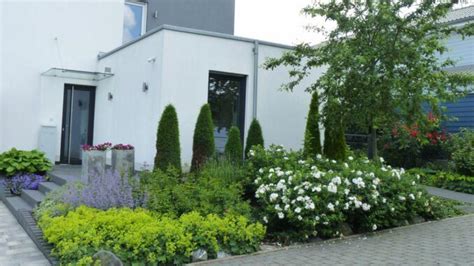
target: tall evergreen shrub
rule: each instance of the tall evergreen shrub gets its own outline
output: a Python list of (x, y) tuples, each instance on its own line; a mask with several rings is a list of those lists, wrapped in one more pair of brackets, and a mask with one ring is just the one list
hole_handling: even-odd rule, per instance
[(321, 146), (319, 124), (319, 101), (317, 92), (313, 92), (312, 98), (307, 118), (304, 140), (304, 152), (305, 156), (313, 158), (318, 154), (321, 154)]
[(240, 131), (238, 127), (234, 126), (233, 125), (229, 131), (228, 138), (225, 148), (225, 154), (228, 159), (233, 162), (241, 162), (243, 158), (243, 151), (242, 144), (240, 136)]
[(158, 128), (157, 132), (156, 149), (155, 163), (154, 168), (157, 169), (166, 170), (170, 166), (176, 167), (175, 168), (180, 171), (181, 169), (180, 147), (179, 136), (178, 120), (176, 110), (171, 104), (166, 106), (164, 110), (160, 119)]
[(194, 134), (193, 143), (193, 155), (191, 165), (191, 170), (194, 171), (199, 169), (206, 161), (208, 159), (213, 156), (215, 151), (214, 134), (214, 126), (212, 120), (211, 110), (209, 104), (204, 104), (201, 109), (196, 123)]
[(247, 159), (249, 151), (253, 147), (251, 146), (260, 145), (264, 148), (264, 141), (261, 127), (257, 119), (254, 118), (249, 128), (247, 136), (245, 151), (245, 156)]
[(343, 127), (339, 121), (326, 121), (325, 126), (325, 133), (324, 146), (323, 151), (325, 156), (330, 159), (339, 160), (345, 160), (347, 153), (347, 149)]

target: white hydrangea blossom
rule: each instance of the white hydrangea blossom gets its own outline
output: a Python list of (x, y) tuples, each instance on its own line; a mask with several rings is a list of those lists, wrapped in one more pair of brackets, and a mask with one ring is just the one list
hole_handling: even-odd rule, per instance
[(271, 193), (269, 198), (270, 202), (274, 202), (278, 197), (278, 194), (276, 193)]
[(331, 184), (330, 182), (327, 188), (328, 191), (332, 193), (337, 193), (337, 185), (335, 185), (335, 184), (331, 182)]
[(335, 211), (334, 205), (332, 203), (328, 203), (327, 208), (331, 211)]

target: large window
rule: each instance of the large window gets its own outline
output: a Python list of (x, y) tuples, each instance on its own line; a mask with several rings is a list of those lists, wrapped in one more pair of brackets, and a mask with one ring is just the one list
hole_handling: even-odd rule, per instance
[(145, 33), (146, 29), (146, 4), (139, 2), (125, 2), (124, 14), (123, 35), (123, 43), (131, 41), (139, 37)]
[(233, 125), (238, 126), (241, 132), (241, 138), (243, 141), (245, 110), (245, 94), (246, 76), (211, 72), (209, 76), (209, 84), (208, 101), (211, 108), (212, 116), (215, 127), (214, 133), (216, 148), (219, 153), (223, 153), (227, 138), (228, 132)]

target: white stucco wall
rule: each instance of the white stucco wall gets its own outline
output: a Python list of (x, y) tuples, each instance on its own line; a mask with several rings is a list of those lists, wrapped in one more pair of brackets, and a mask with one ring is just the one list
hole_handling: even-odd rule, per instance
[[(208, 99), (209, 71), (223, 72), (247, 76), (246, 86), (245, 135), (252, 119), (253, 96), (254, 43), (169, 30), (163, 30), (124, 48), (100, 60), (100, 68), (111, 67), (115, 76), (99, 83), (96, 105), (95, 133), (94, 137), (97, 142), (110, 141), (117, 143), (130, 143), (136, 146), (136, 160), (138, 168), (145, 162), (151, 166), (155, 153), (156, 129), (160, 115), (167, 104), (173, 104), (177, 110), (179, 122), (182, 163), (189, 166), (192, 155), (192, 144), (194, 128), (200, 108)], [(298, 149), (302, 146), (305, 123), (311, 95), (303, 90), (315, 76), (311, 77), (292, 93), (279, 91), (280, 86), (288, 80), (288, 69), (283, 67), (273, 71), (259, 69), (257, 116), (262, 125), (266, 144), (282, 144), (289, 148)], [(263, 64), (265, 58), (280, 56), (286, 49), (265, 45), (259, 45), (259, 64)], [(150, 92), (142, 93), (141, 87), (144, 81), (150, 84)], [(147, 59), (156, 56), (158, 60), (153, 64), (148, 63)], [(111, 101), (106, 100), (109, 90), (115, 98)]]
[(80, 1), (58, 0), (46, 3), (41, 1), (0, 1), (0, 9), (3, 9), (0, 27), (7, 39), (3, 39), (0, 49), (1, 55), (2, 73), (4, 78), (0, 80), (0, 87), (3, 94), (0, 99), (1, 118), (0, 130), (3, 134), (3, 142), (0, 142), (0, 151), (15, 147), (22, 149), (32, 149), (38, 147), (38, 132), (41, 124), (49, 124), (57, 126), (58, 134), (57, 150), (59, 157), (60, 135), (64, 87), (64, 83), (95, 85), (95, 82), (73, 79), (65, 79), (40, 76), (40, 74), (52, 67), (56, 67), (90, 71), (97, 71), (97, 54), (101, 51), (108, 51), (120, 45), (122, 40), (123, 10), (123, 0), (93, 1)]
[[(162, 69), (163, 33), (159, 32), (109, 56), (99, 61), (99, 68), (112, 67), (113, 77), (99, 82), (96, 97), (94, 136), (94, 143), (100, 143), (109, 141), (115, 144), (120, 143), (135, 145), (135, 152), (136, 168), (141, 168), (144, 164), (153, 165), (157, 125), (162, 109), (160, 103), (162, 88)], [(142, 88), (145, 81), (149, 87), (148, 92), (143, 92)], [(109, 92), (113, 94), (113, 99), (109, 102), (108, 97)], [(156, 58), (155, 63), (147, 61), (152, 58)]]
[[(192, 140), (195, 123), (201, 106), (208, 101), (208, 81), (209, 71), (214, 71), (245, 75), (247, 76), (246, 93), (245, 124), (245, 136), (252, 119), (253, 107), (253, 76), (254, 58), (253, 53), (254, 43), (240, 41), (165, 30), (165, 40), (163, 60), (163, 96), (160, 100), (161, 106), (172, 103), (177, 107), (180, 124), (180, 130), (183, 162), (189, 163), (192, 156)], [(306, 115), (309, 108), (310, 96), (304, 89), (310, 79), (305, 80), (293, 93), (279, 91), (281, 85), (289, 81), (288, 68), (282, 67), (272, 71), (263, 69), (261, 66), (268, 57), (278, 57), (287, 49), (265, 45), (259, 45), (259, 58), (257, 112), (257, 117), (261, 123), (266, 144), (280, 144), (292, 149), (300, 149), (303, 140)]]

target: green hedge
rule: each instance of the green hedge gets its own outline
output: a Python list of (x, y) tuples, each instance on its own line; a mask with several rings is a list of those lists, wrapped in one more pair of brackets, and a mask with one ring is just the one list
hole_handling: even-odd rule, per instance
[(98, 250), (107, 250), (113, 252), (126, 264), (140, 263), (153, 264), (182, 264), (191, 261), (191, 253), (198, 248), (206, 248), (214, 258), (219, 249), (232, 254), (242, 254), (257, 251), (265, 233), (265, 227), (258, 223), (252, 224), (244, 217), (229, 215), (222, 218), (215, 215), (201, 216), (195, 212), (184, 215), (178, 219), (174, 219), (157, 215), (149, 211), (141, 209), (134, 210), (128, 209), (110, 209), (105, 211), (82, 206), (64, 216), (52, 217), (44, 215), (40, 218), (39, 223), (47, 241), (54, 245), (52, 255), (57, 256), (62, 264), (74, 263), (81, 264), (92, 264), (92, 257)]
[(229, 132), (227, 142), (225, 146), (225, 154), (227, 158), (231, 161), (235, 163), (239, 162), (240, 163), (242, 161), (243, 157), (242, 143), (240, 137), (240, 131), (238, 127), (234, 126), (232, 126)]
[(164, 170), (171, 166), (177, 169), (181, 170), (181, 168), (179, 133), (178, 121), (177, 114), (175, 108), (171, 105), (167, 105), (161, 117), (158, 128), (157, 133), (156, 148), (155, 165), (155, 169), (159, 169)]
[(318, 154), (322, 154), (322, 150), (320, 137), (319, 120), (319, 103), (318, 96), (317, 92), (313, 92), (312, 98), (308, 114), (305, 132), (304, 139), (304, 154), (308, 157), (315, 158)]
[(215, 152), (214, 133), (214, 126), (212, 120), (212, 116), (210, 106), (209, 104), (204, 104), (201, 109), (196, 123), (194, 132), (193, 143), (193, 153), (191, 165), (191, 170), (197, 170), (202, 167), (207, 160), (213, 156)]
[(254, 118), (252, 121), (248, 131), (245, 150), (245, 158), (248, 158), (248, 154), (252, 147), (258, 145), (264, 147), (264, 141), (261, 127), (257, 119)]

